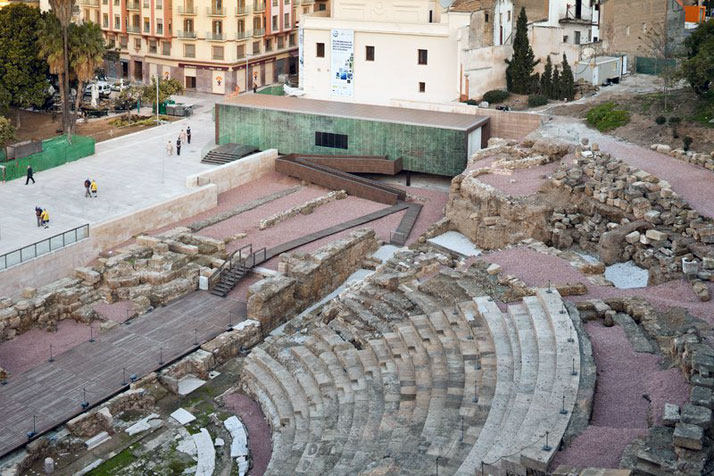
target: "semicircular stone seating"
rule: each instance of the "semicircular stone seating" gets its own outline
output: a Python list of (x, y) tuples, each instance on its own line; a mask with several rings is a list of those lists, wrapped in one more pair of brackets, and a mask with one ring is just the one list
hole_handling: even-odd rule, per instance
[(525, 474), (528, 469), (546, 472), (564, 434), (577, 398), (580, 365), (578, 336), (557, 291), (538, 290), (535, 296), (524, 298), (521, 303), (511, 304), (504, 314), (490, 297), (479, 297), (459, 305), (392, 322), (389, 332), (368, 334), (345, 323), (317, 326), (304, 334), (273, 340), (253, 349), (245, 360), (241, 381), (244, 389), (259, 402), (273, 430), (273, 453), (266, 473), (279, 475), (290, 474), (430, 473), (437, 465), (443, 474)]

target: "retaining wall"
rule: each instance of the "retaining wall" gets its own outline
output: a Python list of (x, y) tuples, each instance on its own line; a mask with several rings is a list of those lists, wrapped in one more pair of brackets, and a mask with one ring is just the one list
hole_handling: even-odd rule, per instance
[(543, 116), (533, 113), (510, 111), (501, 111), (493, 109), (481, 108), (463, 103), (432, 103), (404, 100), (391, 100), (390, 105), (396, 107), (445, 112), (449, 112), (485, 116), (490, 117), (490, 136), (518, 140), (522, 139), (540, 126)]
[(267, 149), (267, 150), (250, 155), (235, 161), (200, 173), (187, 176), (186, 181), (186, 185), (189, 189), (202, 186), (208, 184), (215, 184), (218, 188), (218, 193), (222, 193), (226, 191), (257, 179), (263, 175), (274, 170), (275, 160), (278, 155), (277, 149)]

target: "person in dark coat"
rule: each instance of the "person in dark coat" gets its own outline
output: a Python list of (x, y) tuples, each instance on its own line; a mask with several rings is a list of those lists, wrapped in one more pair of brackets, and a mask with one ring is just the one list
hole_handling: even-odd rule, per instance
[(29, 165), (28, 164), (27, 171), (27, 176), (25, 185), (27, 185), (31, 179), (33, 184), (35, 183), (35, 181), (33, 177), (34, 172), (31, 166)]
[(179, 136), (176, 141), (176, 148), (177, 156), (180, 156), (181, 148), (181, 140)]
[(190, 126), (188, 126), (186, 132), (187, 143), (190, 144), (191, 142), (191, 130)]
[(42, 226), (42, 222), (41, 218), (42, 212), (42, 208), (41, 208), (37, 206), (35, 208), (36, 219), (37, 221), (37, 226), (40, 227)]

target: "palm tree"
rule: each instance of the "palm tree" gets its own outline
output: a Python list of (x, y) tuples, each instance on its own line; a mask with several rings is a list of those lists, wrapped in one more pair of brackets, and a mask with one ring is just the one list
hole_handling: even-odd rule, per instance
[(39, 56), (48, 63), (50, 73), (58, 76), (60, 95), (63, 106), (63, 130), (66, 125), (64, 122), (64, 116), (65, 96), (68, 92), (65, 88), (64, 76), (65, 70), (64, 66), (63, 47), (61, 28), (59, 21), (54, 15), (47, 14), (42, 17), (40, 33), (38, 34)]
[(77, 89), (77, 95), (75, 101), (75, 111), (71, 122), (73, 127), (79, 110), (84, 88), (88, 82), (94, 78), (96, 69), (102, 65), (106, 48), (100, 27), (96, 23), (90, 22), (86, 22), (79, 25), (72, 25), (70, 32), (70, 66), (78, 82)]
[[(72, 11), (74, 6), (75, 0), (49, 0), (52, 11), (59, 21), (61, 28), (63, 47), (63, 68), (64, 72), (69, 72), (69, 26), (72, 20)], [(67, 141), (71, 144), (71, 133), (69, 121), (69, 75), (64, 73), (63, 78), (65, 94), (63, 98), (63, 129), (67, 135)]]

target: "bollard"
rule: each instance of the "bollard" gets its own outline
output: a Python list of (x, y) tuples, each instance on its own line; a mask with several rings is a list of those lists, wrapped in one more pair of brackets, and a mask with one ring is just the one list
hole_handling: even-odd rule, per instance
[(163, 349), (161, 346), (160, 348), (159, 365), (163, 365)]
[(93, 327), (90, 323), (89, 328), (90, 326), (90, 337), (89, 342), (94, 344), (95, 340), (93, 336)]
[(27, 439), (30, 440), (34, 438), (37, 434), (36, 429), (36, 415), (33, 415), (33, 429), (30, 431), (26, 433)]
[(81, 405), (82, 409), (87, 409), (89, 405), (89, 402), (87, 401), (86, 394), (86, 388), (84, 388), (82, 389), (83, 399)]
[(51, 343), (49, 347), (49, 352), (50, 356), (49, 357), (48, 362), (54, 362), (55, 360), (53, 356), (53, 347)]
[(548, 280), (548, 287), (546, 291), (547, 293), (551, 294), (552, 292), (551, 286), (551, 282), (552, 281)]
[(542, 448), (543, 451), (551, 451), (552, 449), (552, 448), (549, 444), (548, 440), (549, 436), (549, 431), (546, 431), (545, 434), (545, 444)]
[(126, 374), (126, 369), (124, 366), (122, 369), (122, 386), (123, 386), (127, 385)]
[(197, 329), (194, 329), (194, 340), (193, 344), (194, 346), (198, 346), (199, 345), (197, 333)]
[(572, 370), (571, 375), (573, 376), (577, 376), (578, 374), (578, 373), (575, 367), (575, 358), (573, 358), (572, 363)]
[(563, 395), (562, 398), (562, 407), (560, 413), (560, 414), (565, 415), (569, 412), (565, 409), (565, 395)]

